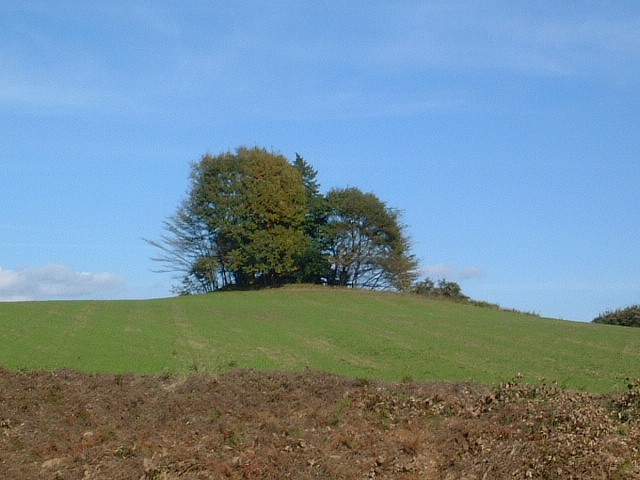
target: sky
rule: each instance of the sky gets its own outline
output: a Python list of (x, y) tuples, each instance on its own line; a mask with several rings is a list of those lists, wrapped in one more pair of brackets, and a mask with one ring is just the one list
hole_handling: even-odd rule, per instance
[(401, 210), (422, 276), (456, 281), (470, 297), (553, 318), (588, 321), (603, 312), (640, 302), (640, 3), (634, 1), (322, 1), (169, 1), (1, 0), (0, 15), (0, 301), (32, 300), (153, 298), (171, 296), (175, 280), (150, 259), (158, 253), (143, 240), (161, 237), (163, 220), (173, 214), (188, 191), (191, 165), (207, 153), (217, 154), (245, 146), (259, 146), (294, 159), (297, 152), (317, 169), (322, 191), (349, 186), (374, 193), (389, 206)]

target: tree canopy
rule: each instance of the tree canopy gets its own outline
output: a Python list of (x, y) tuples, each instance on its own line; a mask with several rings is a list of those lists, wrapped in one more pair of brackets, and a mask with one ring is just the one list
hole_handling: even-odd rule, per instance
[(413, 279), (412, 271), (415, 267), (415, 262), (411, 256), (407, 254), (409, 245), (399, 222), (399, 212), (389, 208), (372, 193), (363, 193), (358, 188), (332, 189), (326, 197), (329, 208), (329, 218), (324, 229), (331, 272), (328, 284), (375, 289), (382, 288), (394, 288), (401, 289), (409, 287)]
[(154, 259), (163, 265), (163, 271), (178, 272), (181, 283), (175, 290), (181, 294), (208, 292), (226, 288), (246, 288), (276, 285), (295, 282), (314, 283), (376, 289), (402, 289), (410, 287), (416, 263), (409, 251), (409, 242), (403, 232), (399, 212), (388, 207), (372, 193), (364, 193), (355, 188), (331, 190), (327, 195), (322, 195), (317, 180), (317, 171), (298, 154), (293, 164), (283, 156), (258, 147), (252, 148), (240, 147), (234, 153), (228, 152), (215, 156), (208, 154), (192, 166), (190, 191), (175, 213), (164, 222), (165, 235), (158, 241), (146, 240), (163, 253)]

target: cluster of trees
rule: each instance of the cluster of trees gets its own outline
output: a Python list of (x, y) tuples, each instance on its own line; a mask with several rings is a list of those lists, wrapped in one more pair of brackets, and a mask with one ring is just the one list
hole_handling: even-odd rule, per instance
[(640, 305), (633, 305), (631, 306), (613, 311), (608, 311), (601, 314), (593, 320), (593, 323), (597, 323), (617, 325), (625, 326), (640, 327)]
[(416, 262), (410, 251), (410, 242), (404, 233), (399, 211), (389, 207), (372, 193), (365, 193), (356, 188), (336, 188), (322, 195), (317, 179), (317, 171), (298, 154), (292, 163), (283, 156), (258, 147), (252, 148), (240, 147), (236, 151), (213, 156), (208, 154), (192, 166), (190, 191), (175, 213), (164, 222), (165, 234), (158, 241), (146, 240), (163, 253), (154, 259), (163, 265), (163, 271), (177, 272), (181, 283), (175, 289), (178, 294), (202, 293), (229, 288), (247, 288), (279, 285), (287, 283), (312, 283), (373, 289), (408, 289), (414, 283)]

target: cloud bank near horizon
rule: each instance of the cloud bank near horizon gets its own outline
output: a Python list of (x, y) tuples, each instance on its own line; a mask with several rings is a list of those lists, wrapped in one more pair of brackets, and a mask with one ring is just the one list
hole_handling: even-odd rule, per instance
[(22, 301), (85, 298), (100, 298), (119, 289), (125, 285), (125, 279), (117, 274), (106, 272), (99, 273), (83, 272), (75, 272), (65, 265), (53, 264), (42, 266), (25, 268), (21, 270), (9, 270), (0, 268), (0, 301), (6, 302), (11, 301)]
[(459, 267), (454, 265), (440, 264), (431, 264), (423, 267), (418, 270), (419, 278), (425, 277), (429, 277), (437, 279), (446, 279), (452, 281), (456, 281), (470, 279), (482, 278), (486, 276), (486, 272), (483, 268), (475, 266), (463, 267)]

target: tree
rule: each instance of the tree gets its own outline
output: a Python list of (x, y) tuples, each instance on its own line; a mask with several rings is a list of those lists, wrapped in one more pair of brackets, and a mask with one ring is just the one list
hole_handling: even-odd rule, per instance
[(409, 253), (409, 241), (404, 235), (399, 219), (399, 211), (389, 208), (372, 193), (364, 193), (355, 187), (346, 189), (334, 189), (327, 194), (327, 201), (329, 208), (328, 220), (324, 229), (330, 266), (329, 284), (347, 286), (355, 288), (386, 289), (408, 289), (415, 277), (416, 260)]
[(260, 148), (241, 148), (234, 153), (227, 152), (216, 156), (206, 155), (192, 167), (190, 193), (174, 216), (166, 221), (164, 227), (168, 233), (159, 242), (147, 241), (163, 251), (163, 255), (154, 259), (163, 263), (166, 269), (182, 273), (181, 293), (201, 293), (231, 286), (245, 287), (283, 283), (297, 270), (306, 246), (304, 224), (307, 211), (305, 189), (300, 172), (281, 155), (277, 155)]
[(305, 249), (299, 260), (299, 268), (294, 275), (293, 281), (299, 283), (309, 283), (320, 284), (325, 282), (330, 275), (330, 266), (325, 252), (326, 242), (323, 229), (327, 222), (328, 212), (328, 206), (325, 198), (320, 192), (320, 187), (317, 181), (317, 171), (297, 153), (293, 165), (301, 174), (305, 191), (307, 210), (303, 226), (306, 244)]
[(150, 244), (163, 252), (160, 256), (151, 259), (162, 264), (163, 268), (156, 271), (161, 273), (166, 272), (177, 273), (181, 281), (179, 286), (174, 287), (174, 291), (180, 295), (191, 293), (204, 293), (213, 291), (220, 287), (217, 258), (217, 246), (213, 237), (202, 220), (195, 214), (190, 201), (184, 201), (176, 213), (164, 222), (164, 229), (169, 233), (161, 237), (160, 241), (145, 240)]
[(298, 259), (303, 254), (306, 245), (303, 227), (307, 210), (305, 192), (300, 173), (281, 155), (276, 156), (260, 149), (242, 149), (237, 152), (243, 163), (239, 200), (241, 198), (238, 220), (233, 230), (232, 268), (243, 275), (242, 279), (249, 284), (256, 283), (267, 285), (280, 283), (298, 268)]

